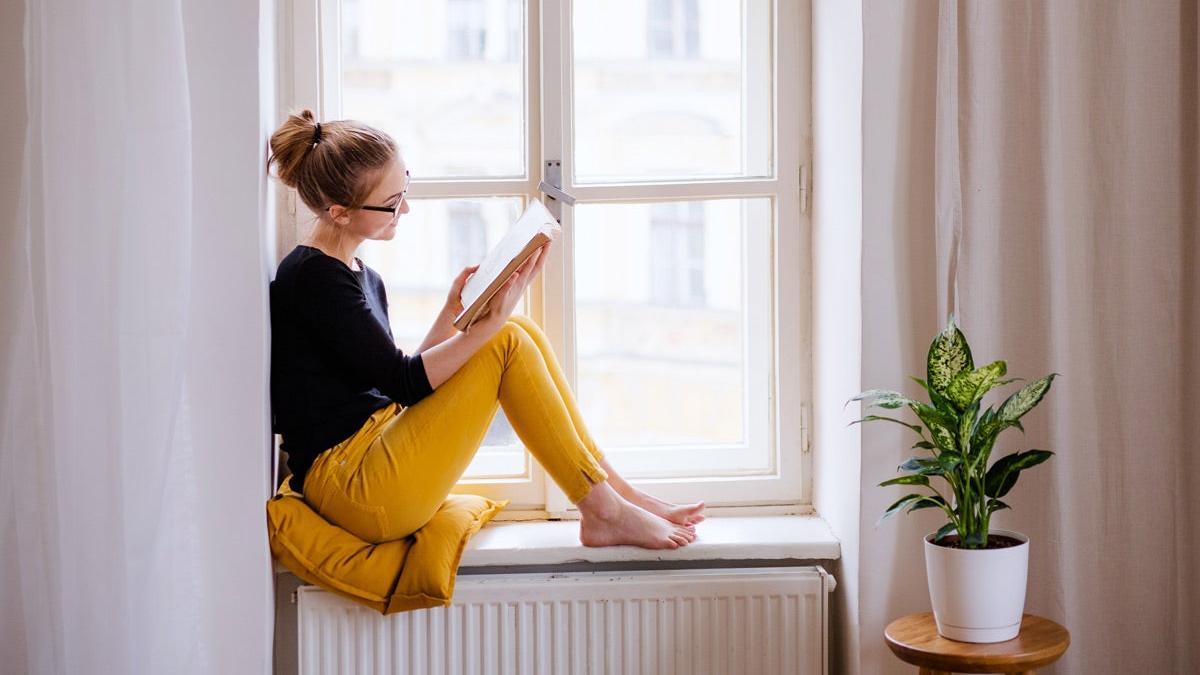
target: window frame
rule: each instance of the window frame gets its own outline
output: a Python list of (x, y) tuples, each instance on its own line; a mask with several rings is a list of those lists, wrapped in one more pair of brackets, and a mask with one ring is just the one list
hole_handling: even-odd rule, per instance
[[(811, 513), (811, 252), (811, 227), (807, 204), (811, 143), (811, 22), (809, 0), (765, 0), (770, 8), (773, 67), (771, 175), (760, 178), (704, 179), (576, 184), (571, 156), (564, 156), (573, 134), (571, 0), (526, 0), (524, 54), (525, 171), (520, 177), (414, 180), (408, 197), (414, 200), (489, 197), (541, 198), (537, 188), (545, 160), (562, 160), (563, 188), (582, 203), (667, 201), (766, 197), (772, 199), (772, 292), (768, 427), (773, 465), (772, 474), (693, 479), (630, 479), (631, 483), (669, 501), (705, 500), (710, 514)], [(308, 106), (323, 120), (340, 118), (340, 83), (324, 74), (341, 72), (340, 48), (321, 48), (340, 39), (340, 0), (281, 0), (279, 18), (280, 69), (277, 94), (281, 111)], [(552, 252), (541, 275), (531, 286), (525, 311), (543, 326), (570, 382), (575, 383), (573, 284), (573, 211), (564, 205), (562, 242)], [(498, 519), (575, 518), (579, 513), (527, 452), (525, 477), (519, 480), (470, 480), (461, 482), (453, 490), (513, 501)], [(301, 227), (314, 217), (290, 190), (280, 190), (278, 251), (281, 258), (301, 239)]]

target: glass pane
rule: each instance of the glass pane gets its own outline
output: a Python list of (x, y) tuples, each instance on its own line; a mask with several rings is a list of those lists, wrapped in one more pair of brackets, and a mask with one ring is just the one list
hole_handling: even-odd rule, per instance
[[(410, 200), (411, 212), (400, 217), (396, 237), (389, 241), (367, 240), (357, 254), (384, 279), (387, 293), (389, 320), (398, 346), (409, 354), (419, 346), (444, 303), (452, 281), (464, 267), (478, 263), (489, 248), (501, 238), (522, 211), (522, 198), (445, 199)], [(473, 478), (523, 474), (525, 470), (525, 453), (503, 412), (499, 410), (479, 452), (463, 477)]]
[[(747, 403), (767, 405), (747, 388), (747, 347), (759, 347), (758, 336), (769, 335), (769, 319), (759, 319), (770, 304), (770, 295), (748, 295), (747, 268), (769, 269), (770, 199), (730, 200), (640, 204), (589, 204), (576, 207), (575, 249), (577, 364), (578, 395), (585, 419), (596, 440), (605, 449), (670, 445), (735, 445), (747, 443)], [(756, 336), (748, 346), (747, 334)]]
[(524, 68), (524, 3), (520, 0), (343, 0), (341, 12), (342, 50), (342, 117), (361, 120), (388, 131), (396, 138), (413, 173), (423, 178), (521, 176), (525, 173)]
[(763, 176), (771, 173), (771, 83), (769, 2), (765, 0), (587, 0), (573, 4), (574, 46), (575, 176), (579, 182), (703, 177)]

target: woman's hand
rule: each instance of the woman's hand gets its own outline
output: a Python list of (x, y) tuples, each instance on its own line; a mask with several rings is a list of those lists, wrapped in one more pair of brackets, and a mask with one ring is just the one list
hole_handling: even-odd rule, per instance
[(453, 281), (446, 300), (443, 313), (451, 315), (451, 321), (463, 311), (464, 307), (461, 298), (462, 291), (467, 281), (474, 273), (480, 265), (476, 264), (463, 269)]
[(537, 275), (545, 264), (552, 241), (548, 241), (536, 250), (524, 264), (515, 271), (488, 302), (484, 312), (476, 320), (474, 324), (489, 333), (497, 331), (509, 317), (530, 283)]

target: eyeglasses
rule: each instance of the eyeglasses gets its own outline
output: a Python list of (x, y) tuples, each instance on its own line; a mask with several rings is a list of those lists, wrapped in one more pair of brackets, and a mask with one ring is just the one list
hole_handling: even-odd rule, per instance
[(359, 208), (364, 210), (368, 210), (386, 212), (391, 214), (394, 221), (398, 216), (400, 208), (411, 185), (411, 177), (407, 169), (405, 175), (406, 178), (405, 185), (393, 207), (364, 205)]

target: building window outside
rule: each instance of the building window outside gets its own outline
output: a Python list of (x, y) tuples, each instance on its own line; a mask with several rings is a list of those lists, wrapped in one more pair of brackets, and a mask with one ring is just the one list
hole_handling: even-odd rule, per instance
[(698, 202), (669, 202), (652, 204), (650, 221), (651, 239), (650, 271), (651, 275), (651, 298), (657, 305), (696, 307), (705, 305), (705, 238), (703, 204)]
[(486, 44), (486, 14), (483, 0), (449, 0), (446, 7), (448, 28), (447, 55), (449, 59), (462, 61), (481, 60), (485, 54)]
[(699, 52), (699, 12), (696, 0), (650, 0), (648, 6), (647, 29), (647, 42), (649, 56), (656, 58), (695, 59)]

